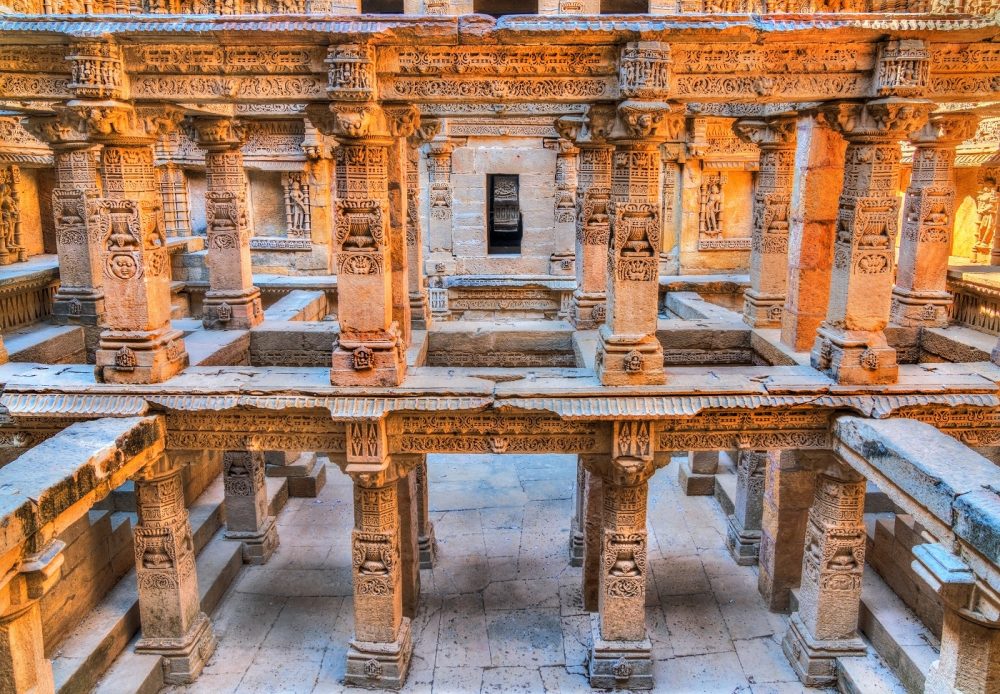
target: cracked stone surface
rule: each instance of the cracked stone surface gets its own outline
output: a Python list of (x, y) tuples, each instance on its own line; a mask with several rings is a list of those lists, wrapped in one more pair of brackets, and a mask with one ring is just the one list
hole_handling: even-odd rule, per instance
[[(405, 692), (457, 693), (474, 692), (590, 692), (584, 663), (589, 647), (590, 621), (581, 604), (581, 569), (569, 566), (566, 545), (573, 508), (574, 457), (555, 455), (428, 456), (431, 514), (439, 544), (438, 565), (422, 572), (421, 608), (413, 624), (414, 654)], [(343, 686), (347, 644), (354, 630), (350, 576), (351, 485), (336, 466), (330, 466), (329, 482), (316, 499), (292, 498), (277, 519), (281, 544), (266, 566), (246, 566), (213, 617), (219, 640), (218, 650), (194, 685), (167, 689), (170, 693), (318, 692), (368, 691)], [(726, 519), (711, 498), (684, 496), (678, 486), (674, 461), (650, 481), (648, 522), (651, 572), (647, 592), (647, 626), (652, 643), (657, 691), (767, 694), (803, 691), (779, 646), (788, 620), (767, 611), (756, 592), (755, 567), (737, 567), (725, 548)]]

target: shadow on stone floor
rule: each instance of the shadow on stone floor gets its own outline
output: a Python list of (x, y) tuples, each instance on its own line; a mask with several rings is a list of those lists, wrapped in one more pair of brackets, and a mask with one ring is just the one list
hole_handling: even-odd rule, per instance
[[(568, 564), (567, 542), (573, 509), (574, 455), (429, 455), (430, 512), (439, 545), (436, 568), (422, 571), (421, 607), (413, 625), (414, 654), (405, 692), (460, 694), (468, 692), (590, 692), (583, 665), (589, 648), (589, 617), (583, 610), (580, 590), (581, 570)], [(346, 649), (353, 630), (350, 535), (353, 520), (350, 479), (329, 465), (329, 482), (317, 499), (292, 498), (277, 521), (282, 544), (266, 566), (247, 566), (213, 617), (220, 646), (196, 684), (168, 691), (257, 694), (366, 691), (342, 686)], [(711, 497), (685, 497), (678, 488), (674, 462), (651, 479), (649, 499), (649, 581), (647, 585), (647, 628), (653, 644), (657, 692), (780, 694), (804, 691), (779, 647), (787, 619), (768, 612), (756, 592), (756, 569), (736, 566), (724, 547), (725, 518)]]

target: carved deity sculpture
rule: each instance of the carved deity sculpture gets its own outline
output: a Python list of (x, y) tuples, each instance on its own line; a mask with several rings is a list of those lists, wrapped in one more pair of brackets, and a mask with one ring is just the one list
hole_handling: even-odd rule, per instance
[(1000, 195), (996, 181), (991, 178), (986, 178), (976, 198), (977, 225), (976, 230), (976, 250), (987, 254), (992, 246), (1000, 204)]

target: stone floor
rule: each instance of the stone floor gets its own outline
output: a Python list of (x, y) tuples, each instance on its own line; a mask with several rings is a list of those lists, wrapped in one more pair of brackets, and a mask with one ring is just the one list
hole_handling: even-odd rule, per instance
[[(576, 458), (553, 455), (429, 456), (430, 501), (439, 547), (438, 565), (422, 574), (422, 606), (414, 625), (415, 650), (406, 692), (589, 692), (584, 665), (589, 637), (589, 618), (581, 608), (580, 569), (568, 566), (567, 548)], [(170, 692), (340, 692), (352, 622), (349, 538), (353, 519), (349, 479), (331, 465), (328, 483), (318, 499), (292, 499), (278, 519), (281, 546), (266, 567), (246, 567), (214, 616), (220, 646), (197, 683)], [(804, 691), (779, 648), (787, 619), (766, 611), (756, 591), (756, 570), (735, 565), (724, 548), (724, 517), (711, 497), (683, 497), (676, 484), (676, 461), (656, 474), (650, 484), (649, 513), (651, 578), (647, 591), (647, 624), (654, 651), (657, 691), (772, 694)]]

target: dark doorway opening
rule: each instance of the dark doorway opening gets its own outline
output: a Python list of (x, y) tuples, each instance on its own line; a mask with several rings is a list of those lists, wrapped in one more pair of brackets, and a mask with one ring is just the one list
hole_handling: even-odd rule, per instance
[(362, 0), (361, 7), (362, 14), (404, 14), (404, 0)]
[(538, 4), (537, 0), (475, 0), (474, 5), (474, 12), (499, 17), (504, 15), (527, 14), (538, 14)]
[(649, 14), (649, 0), (601, 0), (600, 9), (600, 14)]

